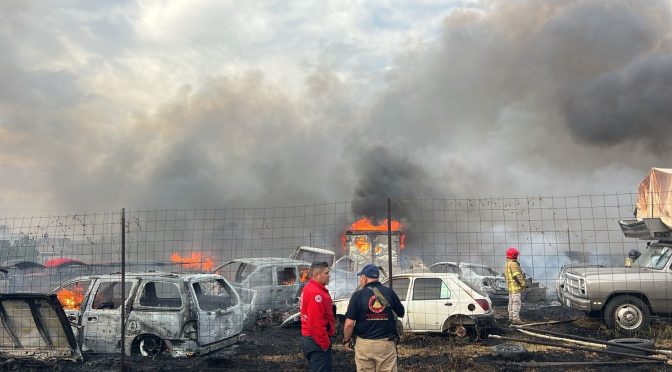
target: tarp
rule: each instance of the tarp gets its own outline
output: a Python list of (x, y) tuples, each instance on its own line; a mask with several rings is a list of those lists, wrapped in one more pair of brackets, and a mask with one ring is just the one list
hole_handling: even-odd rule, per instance
[(648, 175), (642, 180), (638, 188), (639, 194), (637, 203), (636, 216), (638, 219), (643, 218), (660, 218), (665, 225), (672, 228), (672, 168), (652, 168)]

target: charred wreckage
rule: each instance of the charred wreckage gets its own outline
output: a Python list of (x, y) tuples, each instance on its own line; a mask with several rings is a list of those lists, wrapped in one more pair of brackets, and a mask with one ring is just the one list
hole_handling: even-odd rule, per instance
[[(200, 273), (178, 273), (157, 271), (126, 273), (125, 292), (121, 292), (121, 275), (91, 273), (66, 279), (48, 295), (12, 294), (0, 295), (0, 315), (3, 321), (1, 352), (11, 356), (44, 359), (82, 360), (82, 352), (151, 356), (166, 353), (174, 357), (199, 356), (237, 344), (246, 326), (260, 322), (295, 324), (300, 321), (297, 300), (309, 277), (309, 268), (312, 261), (326, 261), (331, 265), (332, 279), (327, 288), (335, 301), (336, 320), (343, 320), (349, 297), (357, 286), (356, 274), (365, 264), (373, 263), (381, 269), (381, 281), (391, 283), (408, 310), (408, 316), (403, 320), (404, 332), (419, 333), (446, 333), (461, 337), (484, 338), (496, 327), (493, 304), (502, 305), (508, 301), (505, 281), (502, 275), (490, 267), (474, 263), (442, 260), (427, 267), (417, 258), (412, 259), (413, 267), (402, 268), (400, 256), (405, 244), (405, 235), (398, 221), (391, 221), (392, 231), (388, 231), (388, 220), (378, 224), (364, 218), (352, 224), (342, 237), (343, 256), (337, 259), (335, 252), (329, 249), (301, 246), (289, 257), (237, 258), (215, 267), (210, 259), (207, 266), (194, 268)], [(609, 299), (588, 297), (599, 293), (590, 286), (595, 281), (590, 267), (568, 267), (561, 271), (556, 289), (563, 305), (591, 312), (602, 311), (611, 322), (623, 329), (636, 331), (648, 324), (648, 316), (654, 309), (653, 304), (641, 296), (625, 296), (632, 300), (613, 303)], [(672, 264), (672, 248), (662, 241), (648, 246), (659, 255), (647, 255), (669, 269)], [(546, 301), (546, 287), (528, 276), (526, 302)], [(622, 222), (623, 229), (642, 234), (639, 220)], [(124, 350), (120, 349), (122, 308), (125, 315)], [(657, 269), (648, 264), (638, 269), (640, 273)], [(191, 261), (178, 258), (175, 262), (190, 265)], [(8, 271), (0, 271), (1, 276), (7, 281)], [(522, 333), (534, 331), (520, 327)], [(644, 225), (648, 227), (652, 221), (644, 220)]]

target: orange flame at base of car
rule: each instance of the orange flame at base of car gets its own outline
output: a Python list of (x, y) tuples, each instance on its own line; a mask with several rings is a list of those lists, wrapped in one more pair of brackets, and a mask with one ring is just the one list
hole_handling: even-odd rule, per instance
[(212, 258), (205, 256), (199, 252), (192, 252), (190, 256), (184, 257), (177, 253), (173, 253), (170, 258), (171, 262), (178, 263), (182, 264), (189, 268), (198, 269), (206, 271), (211, 271), (214, 267)]
[(79, 310), (84, 297), (83, 288), (77, 286), (74, 292), (67, 289), (62, 289), (57, 293), (57, 297), (62, 306), (66, 310)]

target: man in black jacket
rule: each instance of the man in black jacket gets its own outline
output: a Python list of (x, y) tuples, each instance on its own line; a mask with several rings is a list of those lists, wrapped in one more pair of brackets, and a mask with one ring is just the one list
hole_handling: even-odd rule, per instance
[(396, 333), (395, 315), (403, 318), (405, 310), (395, 292), (381, 284), (378, 279), (380, 274), (379, 270), (374, 264), (368, 264), (358, 273), (360, 289), (353, 294), (349, 302), (344, 328), (344, 344), (351, 345), (353, 334), (357, 336), (355, 347), (355, 360), (358, 371), (372, 371), (377, 372), (386, 371), (397, 372)]

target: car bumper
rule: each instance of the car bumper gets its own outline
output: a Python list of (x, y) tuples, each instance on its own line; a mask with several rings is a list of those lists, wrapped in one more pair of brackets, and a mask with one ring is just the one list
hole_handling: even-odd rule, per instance
[(564, 292), (562, 296), (563, 305), (568, 307), (574, 309), (585, 311), (592, 311), (591, 301), (589, 299), (576, 296), (570, 293)]

